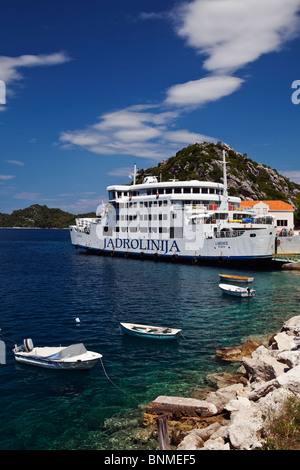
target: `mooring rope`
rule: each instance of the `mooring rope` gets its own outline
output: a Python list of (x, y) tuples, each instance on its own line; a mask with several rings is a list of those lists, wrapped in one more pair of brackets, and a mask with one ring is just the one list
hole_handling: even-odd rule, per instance
[(16, 343), (17, 342), (12, 339), (6, 336), (6, 338), (2, 332), (1, 333), (1, 328), (0, 330), (0, 337), (3, 338), (4, 341), (9, 341), (13, 344), (15, 345)]
[(100, 358), (100, 360), (104, 373), (106, 377), (112, 384), (114, 386), (128, 396), (133, 399), (138, 403), (139, 403), (137, 399), (133, 396), (124, 390), (122, 389), (111, 380), (107, 373), (103, 363), (102, 358)]

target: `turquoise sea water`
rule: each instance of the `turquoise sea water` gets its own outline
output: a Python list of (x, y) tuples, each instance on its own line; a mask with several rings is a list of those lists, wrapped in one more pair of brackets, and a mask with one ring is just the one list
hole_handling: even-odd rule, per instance
[[(241, 299), (224, 295), (218, 287), (220, 273), (227, 273), (229, 269), (94, 256), (77, 251), (71, 246), (68, 230), (24, 230), (2, 229), (0, 233), (0, 288), (1, 292), (0, 325), (6, 347), (6, 364), (0, 364), (0, 449), (146, 449), (154, 445), (132, 439), (142, 415), (143, 406), (160, 395), (192, 396), (193, 390), (206, 386), (206, 375), (218, 371), (231, 371), (231, 366), (218, 362), (215, 357), (216, 348), (240, 344), (248, 338), (272, 334), (289, 318), (299, 314), (300, 278), (297, 272), (230, 270), (235, 274), (254, 276), (255, 298)], [(22, 344), (24, 338), (31, 338), (36, 346), (67, 344), (83, 342), (88, 349), (102, 353), (104, 367), (113, 384), (107, 378), (100, 363), (88, 372), (54, 371), (17, 364), (11, 351), (14, 343)], [(169, 326), (183, 329), (183, 337), (175, 342), (148, 341), (123, 335), (118, 327), (121, 321)], [(79, 325), (74, 321), (77, 316), (81, 319)]]

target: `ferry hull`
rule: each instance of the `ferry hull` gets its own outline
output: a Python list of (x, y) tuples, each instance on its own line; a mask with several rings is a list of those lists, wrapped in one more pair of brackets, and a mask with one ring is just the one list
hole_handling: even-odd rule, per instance
[(261, 236), (257, 236), (255, 242), (251, 238), (251, 231), (244, 236), (225, 239), (217, 238), (210, 238), (189, 240), (183, 239), (154, 239), (136, 238), (98, 237), (93, 229), (89, 234), (76, 232), (73, 225), (70, 229), (72, 243), (75, 247), (99, 254), (112, 256), (117, 255), (125, 257), (137, 257), (141, 259), (146, 259), (187, 262), (197, 264), (239, 264), (237, 263), (271, 264), (274, 250), (275, 238), (275, 232), (268, 228), (269, 237), (262, 230)]

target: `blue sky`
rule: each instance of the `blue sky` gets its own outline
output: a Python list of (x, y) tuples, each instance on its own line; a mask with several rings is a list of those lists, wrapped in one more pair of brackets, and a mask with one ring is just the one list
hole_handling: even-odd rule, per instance
[(293, 82), (300, 80), (300, 0), (193, 0), (187, 1), (159, 0), (1, 0), (0, 54), (0, 78), (6, 87), (6, 100), (0, 106), (0, 212), (9, 212), (35, 204), (44, 204), (74, 213), (92, 211), (105, 199), (107, 185), (129, 183), (129, 174), (135, 162), (138, 168), (146, 168), (174, 155), (183, 147), (198, 141), (223, 141), (254, 160), (274, 168), (300, 184), (300, 105), (292, 103), (293, 92), (297, 104), (300, 82), (292, 87)]

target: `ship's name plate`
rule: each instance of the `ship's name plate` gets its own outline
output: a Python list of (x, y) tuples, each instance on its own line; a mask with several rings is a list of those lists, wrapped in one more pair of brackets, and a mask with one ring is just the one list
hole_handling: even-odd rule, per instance
[(110, 250), (113, 249), (134, 250), (147, 251), (163, 252), (163, 254), (170, 253), (179, 253), (180, 251), (176, 240), (166, 240), (138, 239), (104, 238), (104, 249)]

